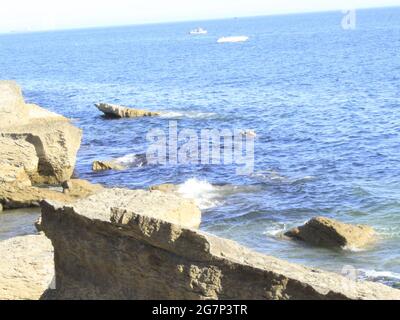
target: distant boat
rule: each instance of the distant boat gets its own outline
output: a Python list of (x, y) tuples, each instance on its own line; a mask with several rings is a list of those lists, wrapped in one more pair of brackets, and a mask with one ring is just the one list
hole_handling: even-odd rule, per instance
[(230, 37), (223, 37), (219, 38), (217, 42), (220, 43), (227, 43), (240, 42), (244, 42), (248, 40), (250, 38), (247, 36), (232, 36)]
[(208, 33), (208, 31), (202, 28), (197, 28), (195, 29), (190, 31), (190, 35), (203, 35)]

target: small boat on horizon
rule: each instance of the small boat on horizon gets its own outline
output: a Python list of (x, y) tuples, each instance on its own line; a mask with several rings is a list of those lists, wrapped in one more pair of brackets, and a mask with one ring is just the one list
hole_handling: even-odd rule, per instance
[(199, 27), (200, 28), (197, 28), (193, 30), (191, 30), (189, 34), (192, 35), (204, 35), (208, 33), (208, 31), (204, 29)]

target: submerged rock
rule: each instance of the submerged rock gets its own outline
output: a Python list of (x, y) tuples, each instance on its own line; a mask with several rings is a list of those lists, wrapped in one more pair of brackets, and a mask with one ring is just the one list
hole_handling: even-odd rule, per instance
[(129, 118), (146, 117), (150, 117), (159, 116), (160, 114), (161, 113), (143, 110), (135, 109), (117, 105), (113, 104), (101, 103), (95, 105), (98, 109), (104, 113), (107, 117), (116, 118)]
[(54, 277), (54, 261), (53, 248), (51, 242), (42, 234), (12, 238), (8, 240), (0, 241), (0, 300), (39, 300), (45, 291), (51, 287)]
[(179, 188), (177, 185), (171, 184), (163, 184), (159, 185), (153, 186), (148, 189), (151, 191), (158, 191), (166, 193), (178, 193)]
[(51, 240), (55, 248), (56, 289), (54, 297), (58, 299), (224, 299), (255, 299), (259, 300), (286, 299), (400, 299), (400, 291), (383, 285), (369, 282), (355, 282), (337, 274), (311, 269), (253, 252), (231, 241), (212, 236), (200, 231), (184, 227), (178, 224), (179, 216), (189, 214), (189, 209), (184, 210), (179, 204), (179, 199), (173, 195), (160, 192), (132, 191), (131, 196), (122, 190), (109, 190), (103, 194), (99, 194), (70, 206), (64, 206), (48, 202), (42, 202), (42, 228)]
[(32, 183), (40, 183), (57, 184), (69, 179), (72, 175), (76, 160), (76, 155), (80, 145), (82, 134), (81, 130), (71, 125), (69, 120), (64, 117), (35, 105), (25, 104), (20, 87), (13, 81), (0, 81), (0, 147), (2, 151), (0, 155), (0, 166), (6, 165), (24, 168)]
[(317, 217), (312, 219), (303, 226), (291, 230), (284, 235), (294, 239), (303, 241), (312, 245), (334, 248), (339, 248), (343, 249), (348, 248), (361, 248), (371, 243), (375, 240), (375, 231), (369, 226), (345, 224), (328, 218), (321, 217)]
[(114, 161), (94, 161), (92, 165), (92, 170), (94, 171), (98, 171), (117, 170), (123, 170), (126, 168)]

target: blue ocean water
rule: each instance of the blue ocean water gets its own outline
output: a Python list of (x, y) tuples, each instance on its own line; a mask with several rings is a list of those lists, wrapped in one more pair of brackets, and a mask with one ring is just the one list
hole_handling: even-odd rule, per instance
[[(0, 79), (15, 79), (23, 88), (27, 100), (69, 117), (85, 132), (79, 153), (76, 173), (79, 177), (107, 185), (140, 188), (167, 182), (181, 184), (184, 192), (197, 198), (203, 209), (203, 230), (235, 240), (258, 251), (295, 262), (339, 272), (346, 264), (358, 268), (362, 277), (400, 287), (400, 9), (358, 10), (356, 30), (342, 30), (342, 12), (232, 19), (213, 21), (135, 26), (115, 28), (0, 35)], [(255, 143), (255, 173), (244, 177), (237, 174), (234, 166), (192, 165), (166, 166), (146, 166), (135, 160), (135, 156), (146, 152), (146, 133), (153, 128), (167, 128), (170, 120), (177, 120), (179, 129), (251, 129), (257, 132)], [(335, 218), (345, 222), (372, 225), (379, 233), (379, 242), (368, 250), (336, 252), (308, 247), (276, 237), (281, 232), (319, 215)], [(101, 101), (165, 112), (166, 117), (106, 121), (93, 105)], [(121, 158), (131, 165), (126, 171), (95, 173), (91, 171), (92, 160)], [(249, 36), (248, 42), (217, 44), (219, 36), (244, 35)], [(200, 25), (210, 32), (204, 36), (189, 36), (188, 31)]]

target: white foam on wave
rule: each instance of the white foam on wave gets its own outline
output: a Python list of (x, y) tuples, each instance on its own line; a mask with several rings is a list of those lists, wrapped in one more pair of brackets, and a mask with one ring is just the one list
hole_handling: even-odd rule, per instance
[(219, 38), (217, 42), (220, 43), (230, 43), (245, 42), (249, 40), (249, 37), (247, 36), (232, 36), (228, 37), (223, 37)]
[(217, 188), (212, 185), (205, 180), (201, 180), (194, 178), (188, 180), (184, 183), (180, 185), (178, 189), (178, 193), (185, 198), (192, 199), (194, 200), (201, 210), (209, 209), (217, 206), (221, 204), (221, 201), (217, 199), (219, 195), (218, 194)]
[(379, 271), (373, 270), (359, 269), (359, 271), (362, 277), (368, 279), (377, 279), (381, 278), (394, 279), (400, 280), (400, 274), (398, 273), (393, 272), (389, 271)]
[(184, 118), (195, 119), (204, 119), (213, 118), (218, 114), (214, 113), (210, 113), (198, 112), (193, 111), (189, 112), (169, 111), (170, 112), (165, 112), (161, 113), (161, 118), (172, 119), (180, 119)]
[(119, 158), (115, 159), (115, 162), (123, 166), (128, 167), (143, 167), (147, 163), (145, 155), (132, 153), (133, 154), (128, 154)]
[(275, 238), (282, 238), (285, 233), (288, 229), (286, 224), (278, 223), (274, 224), (272, 224), (269, 228), (269, 230), (265, 231), (263, 234), (270, 237)]
[(342, 248), (342, 250), (355, 253), (359, 252), (363, 252), (368, 250), (364, 248), (361, 248), (353, 246), (346, 246)]

